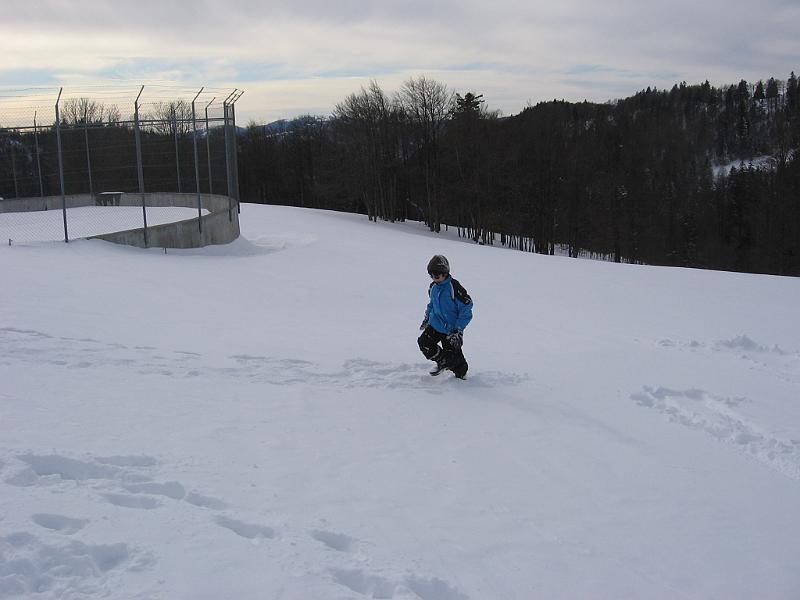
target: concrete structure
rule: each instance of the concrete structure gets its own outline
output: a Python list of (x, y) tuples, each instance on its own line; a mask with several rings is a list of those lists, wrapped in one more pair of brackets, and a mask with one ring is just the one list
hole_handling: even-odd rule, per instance
[[(110, 233), (91, 237), (117, 243), (141, 247), (192, 248), (215, 244), (228, 244), (240, 236), (237, 202), (228, 196), (205, 194), (200, 194), (201, 208), (210, 211), (204, 216), (146, 228), (146, 236), (144, 227), (125, 231)], [(146, 207), (180, 207), (198, 209), (198, 197), (196, 193), (115, 193), (93, 195), (87, 194), (65, 196), (66, 208), (106, 205), (110, 205), (142, 207), (142, 195)], [(39, 197), (0, 201), (0, 213), (17, 212), (30, 212), (62, 209), (62, 196)]]

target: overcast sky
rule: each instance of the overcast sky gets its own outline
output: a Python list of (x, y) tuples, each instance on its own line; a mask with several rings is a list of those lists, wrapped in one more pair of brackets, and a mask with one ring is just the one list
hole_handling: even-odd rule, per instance
[(800, 69), (800, 0), (603, 0), (526, 0), (397, 0), (393, 2), (368, 2), (361, 0), (197, 0), (193, 2), (92, 0), (0, 0), (0, 86), (7, 88), (46, 86), (73, 88), (98, 80), (138, 84), (173, 82), (189, 87), (238, 88), (246, 91), (237, 105), (237, 120), (265, 122), (306, 113), (328, 115), (338, 101), (375, 79), (386, 92), (394, 92), (408, 77), (424, 75), (442, 82), (454, 91), (482, 93), (489, 107), (513, 115), (530, 103), (551, 99), (604, 101), (624, 97), (652, 85), (663, 89), (681, 81), (719, 85), (776, 77), (785, 80), (791, 71)]

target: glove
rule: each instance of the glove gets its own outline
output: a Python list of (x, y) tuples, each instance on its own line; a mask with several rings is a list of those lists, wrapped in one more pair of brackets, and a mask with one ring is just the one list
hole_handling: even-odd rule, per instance
[(456, 349), (460, 349), (463, 344), (463, 330), (456, 330), (449, 333), (447, 337), (448, 344), (452, 347)]
[(422, 331), (426, 329), (429, 323), (428, 320), (427, 316), (422, 322), (419, 329)]

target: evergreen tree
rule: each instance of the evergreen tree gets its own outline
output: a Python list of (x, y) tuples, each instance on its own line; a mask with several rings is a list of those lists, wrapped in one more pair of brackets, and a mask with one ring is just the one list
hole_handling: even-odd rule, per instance
[(763, 101), (766, 97), (765, 95), (763, 81), (759, 80), (757, 84), (753, 95), (753, 99), (757, 101)]
[[(562, 249), (571, 256), (588, 254), (624, 261), (800, 275), (800, 114), (797, 82), (793, 73), (786, 85), (785, 110), (756, 110), (757, 104), (771, 98), (772, 80), (715, 88), (707, 82), (694, 86), (681, 83), (667, 91), (648, 88), (631, 97), (607, 104), (543, 102), (503, 120), (485, 109), (483, 96), (472, 92), (450, 95), (440, 83), (414, 80), (393, 97), (382, 92), (376, 82), (342, 102), (329, 120), (301, 120), (276, 137), (250, 127), (242, 138), (241, 177), (254, 199), (368, 213), (372, 218), (425, 220), (432, 229), (457, 225), (460, 234), (484, 244), (500, 243), (517, 249), (552, 254)], [(755, 166), (746, 164), (756, 153), (775, 156), (774, 165)], [(743, 164), (713, 177), (713, 165), (735, 161)], [(0, 155), (0, 171), (9, 161)]]
[(787, 82), (786, 92), (787, 109), (791, 112), (796, 112), (800, 106), (800, 98), (798, 95), (798, 81), (793, 70)]
[(779, 93), (778, 85), (776, 80), (771, 77), (768, 82), (766, 90), (766, 96), (768, 104), (769, 110), (773, 111), (777, 110)]

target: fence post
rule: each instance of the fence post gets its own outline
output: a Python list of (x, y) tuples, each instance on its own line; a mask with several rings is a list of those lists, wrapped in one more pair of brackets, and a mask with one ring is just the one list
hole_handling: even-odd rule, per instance
[(229, 208), (229, 220), (232, 220), (232, 218), (231, 179), (230, 151), (228, 117), (229, 119), (229, 108), (226, 100), (223, 104), (224, 110), (224, 138), (225, 152), (226, 174), (226, 184)]
[(56, 124), (57, 152), (62, 203), (62, 209), (64, 229), (65, 243), (69, 242), (67, 223), (65, 189), (63, 163), (63, 157), (62, 150), (60, 116), (59, 106), (61, 95), (64, 87), (60, 88), (55, 108)]
[(38, 180), (39, 184), (40, 198), (44, 196), (43, 191), (42, 175), (41, 168), (40, 153), (38, 137), (38, 128), (36, 120), (37, 113), (35, 111), (34, 120), (34, 133), (35, 147), (37, 166)]
[(240, 199), (238, 171), (238, 133), (236, 129), (235, 108), (235, 103), (239, 100), (245, 91), (240, 91), (231, 104), (231, 111), (233, 135), (232, 137), (233, 149), (233, 172), (235, 196), (237, 207), (237, 213), (241, 213), (240, 203)]
[(202, 211), (201, 202), (200, 183), (199, 168), (197, 144), (197, 138), (196, 115), (195, 104), (197, 99), (202, 92), (204, 88), (203, 86), (201, 89), (192, 101), (192, 113), (193, 135), (193, 151), (194, 155), (195, 177), (197, 197), (198, 217), (198, 222), (199, 232), (202, 233)]
[(223, 103), (224, 111), (224, 125), (225, 147), (225, 151), (227, 194), (229, 201), (229, 220), (232, 221), (232, 196), (233, 192), (232, 171), (232, 164), (230, 144), (230, 106), (229, 102), (233, 96), (238, 92), (235, 89), (226, 99)]
[(88, 128), (88, 101), (85, 107), (84, 122), (84, 127), (85, 141), (87, 164), (89, 184), (89, 190), (90, 196), (94, 194), (91, 162), (90, 153), (89, 143)]
[(15, 146), (12, 138), (9, 146), (11, 162), (12, 174), (13, 181), (14, 185), (14, 190), (15, 198), (19, 198), (18, 184), (18, 180), (16, 170), (16, 155)]
[(148, 248), (148, 238), (145, 193), (142, 158), (141, 140), (139, 118), (139, 99), (145, 86), (142, 86), (138, 95), (135, 101), (135, 109), (134, 116), (136, 149), (139, 190), (141, 197), (143, 216), (144, 245)]
[(178, 135), (178, 127), (177, 122), (176, 107), (174, 103), (172, 103), (172, 114), (174, 138), (177, 184), (177, 189), (178, 193), (182, 193), (181, 177), (179, 156)]
[(208, 171), (209, 189), (209, 193), (213, 195), (212, 163), (211, 162), (210, 137), (211, 137), (209, 125), (208, 109), (217, 97), (215, 97), (205, 106), (205, 117), (206, 137), (207, 155)]

